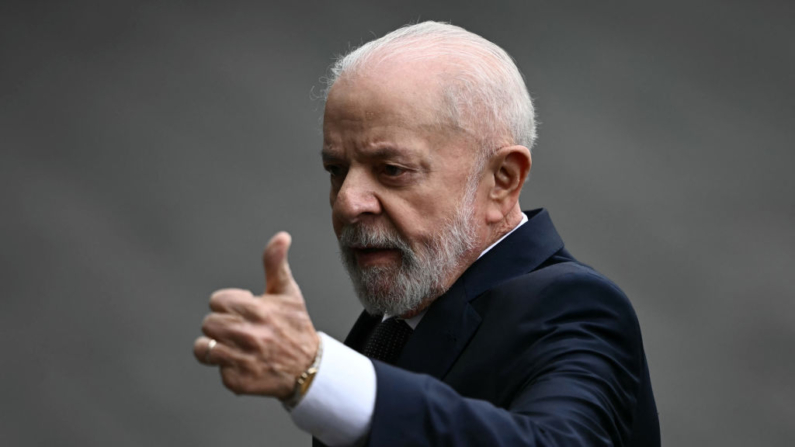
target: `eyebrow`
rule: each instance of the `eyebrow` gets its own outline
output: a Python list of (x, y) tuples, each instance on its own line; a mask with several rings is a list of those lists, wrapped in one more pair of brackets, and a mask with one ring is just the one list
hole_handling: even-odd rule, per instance
[(320, 152), (322, 159), (323, 163), (333, 162), (337, 162), (342, 160), (343, 159), (325, 148), (323, 148)]
[[(389, 158), (398, 158), (410, 156), (412, 155), (414, 151), (407, 149), (403, 149), (392, 146), (382, 146), (366, 152), (362, 155), (366, 158), (381, 160)], [(320, 155), (323, 159), (323, 161), (335, 161), (343, 159), (334, 153), (335, 152), (324, 147), (324, 148), (320, 150)]]
[[(364, 155), (365, 158), (381, 160), (386, 159), (391, 159), (405, 157), (410, 155), (411, 151), (406, 149), (402, 149), (392, 146), (382, 146), (371, 151), (367, 151)], [(324, 162), (333, 162), (342, 161), (344, 158), (334, 153), (334, 151), (324, 147), (321, 151), (321, 156)]]
[(365, 152), (365, 157), (370, 159), (379, 160), (402, 158), (408, 157), (410, 151), (403, 149), (399, 149), (395, 147), (391, 146), (382, 146), (370, 151)]

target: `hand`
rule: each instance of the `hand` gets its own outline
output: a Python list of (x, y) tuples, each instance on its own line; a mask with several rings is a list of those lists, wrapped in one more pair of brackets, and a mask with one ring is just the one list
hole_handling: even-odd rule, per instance
[[(270, 240), (263, 254), (266, 288), (264, 295), (255, 297), (250, 291), (235, 289), (224, 289), (214, 292), (210, 299), (210, 308), (214, 311), (206, 316), (202, 325), (202, 332), (207, 336), (199, 337), (194, 344), (194, 355), (200, 363), (219, 366), (224, 385), (236, 394), (249, 394), (271, 396), (284, 400), (292, 395), (296, 379), (312, 364), (319, 345), (319, 337), (310, 319), (300, 290), (291, 273), (287, 260), (287, 253), (291, 244), (291, 236), (285, 232), (279, 232)], [(209, 344), (212, 338), (218, 343), (211, 350)]]

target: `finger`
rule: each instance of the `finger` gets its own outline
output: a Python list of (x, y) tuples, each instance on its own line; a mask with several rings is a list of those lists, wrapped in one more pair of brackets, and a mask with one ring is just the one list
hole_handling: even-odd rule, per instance
[(206, 337), (199, 337), (194, 343), (193, 350), (194, 356), (200, 363), (211, 366), (219, 365), (226, 366), (236, 365), (241, 360), (241, 356), (231, 348), (219, 342), (214, 343), (211, 349), (211, 342), (213, 339)]
[(291, 245), (291, 236), (286, 232), (279, 232), (271, 238), (263, 254), (263, 262), (266, 280), (266, 294), (282, 294), (300, 297), (300, 291), (297, 284), (293, 278), (287, 258), (288, 251)]
[(208, 337), (214, 339), (228, 346), (233, 347), (244, 353), (260, 348), (261, 343), (259, 339), (264, 329), (248, 322), (238, 315), (228, 314), (211, 313), (206, 316), (202, 324), (202, 332)]
[(233, 346), (243, 350), (256, 345), (256, 341), (246, 332), (245, 321), (241, 316), (233, 314), (217, 313), (210, 313), (204, 319), (202, 323), (202, 333), (211, 339), (215, 339), (228, 346)]
[(257, 318), (256, 308), (259, 303), (250, 291), (238, 289), (221, 289), (212, 294), (210, 300), (210, 308), (215, 312), (219, 313), (236, 314), (248, 319)]

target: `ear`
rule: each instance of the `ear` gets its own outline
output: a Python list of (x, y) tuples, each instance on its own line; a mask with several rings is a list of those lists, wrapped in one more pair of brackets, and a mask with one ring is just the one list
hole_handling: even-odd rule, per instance
[(501, 221), (517, 206), (520, 193), (523, 185), (529, 174), (532, 164), (530, 151), (524, 146), (517, 145), (500, 148), (491, 159), (489, 165), (489, 173), (492, 177), (493, 183), (488, 195), (487, 219), (488, 223), (496, 223)]

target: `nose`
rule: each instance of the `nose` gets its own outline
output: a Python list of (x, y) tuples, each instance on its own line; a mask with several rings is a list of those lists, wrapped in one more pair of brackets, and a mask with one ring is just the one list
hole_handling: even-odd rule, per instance
[(336, 194), (332, 191), (332, 209), (335, 219), (345, 224), (352, 224), (356, 223), (365, 216), (379, 215), (382, 211), (382, 207), (376, 192), (374, 183), (367, 173), (359, 170), (351, 169), (348, 172), (342, 184)]

